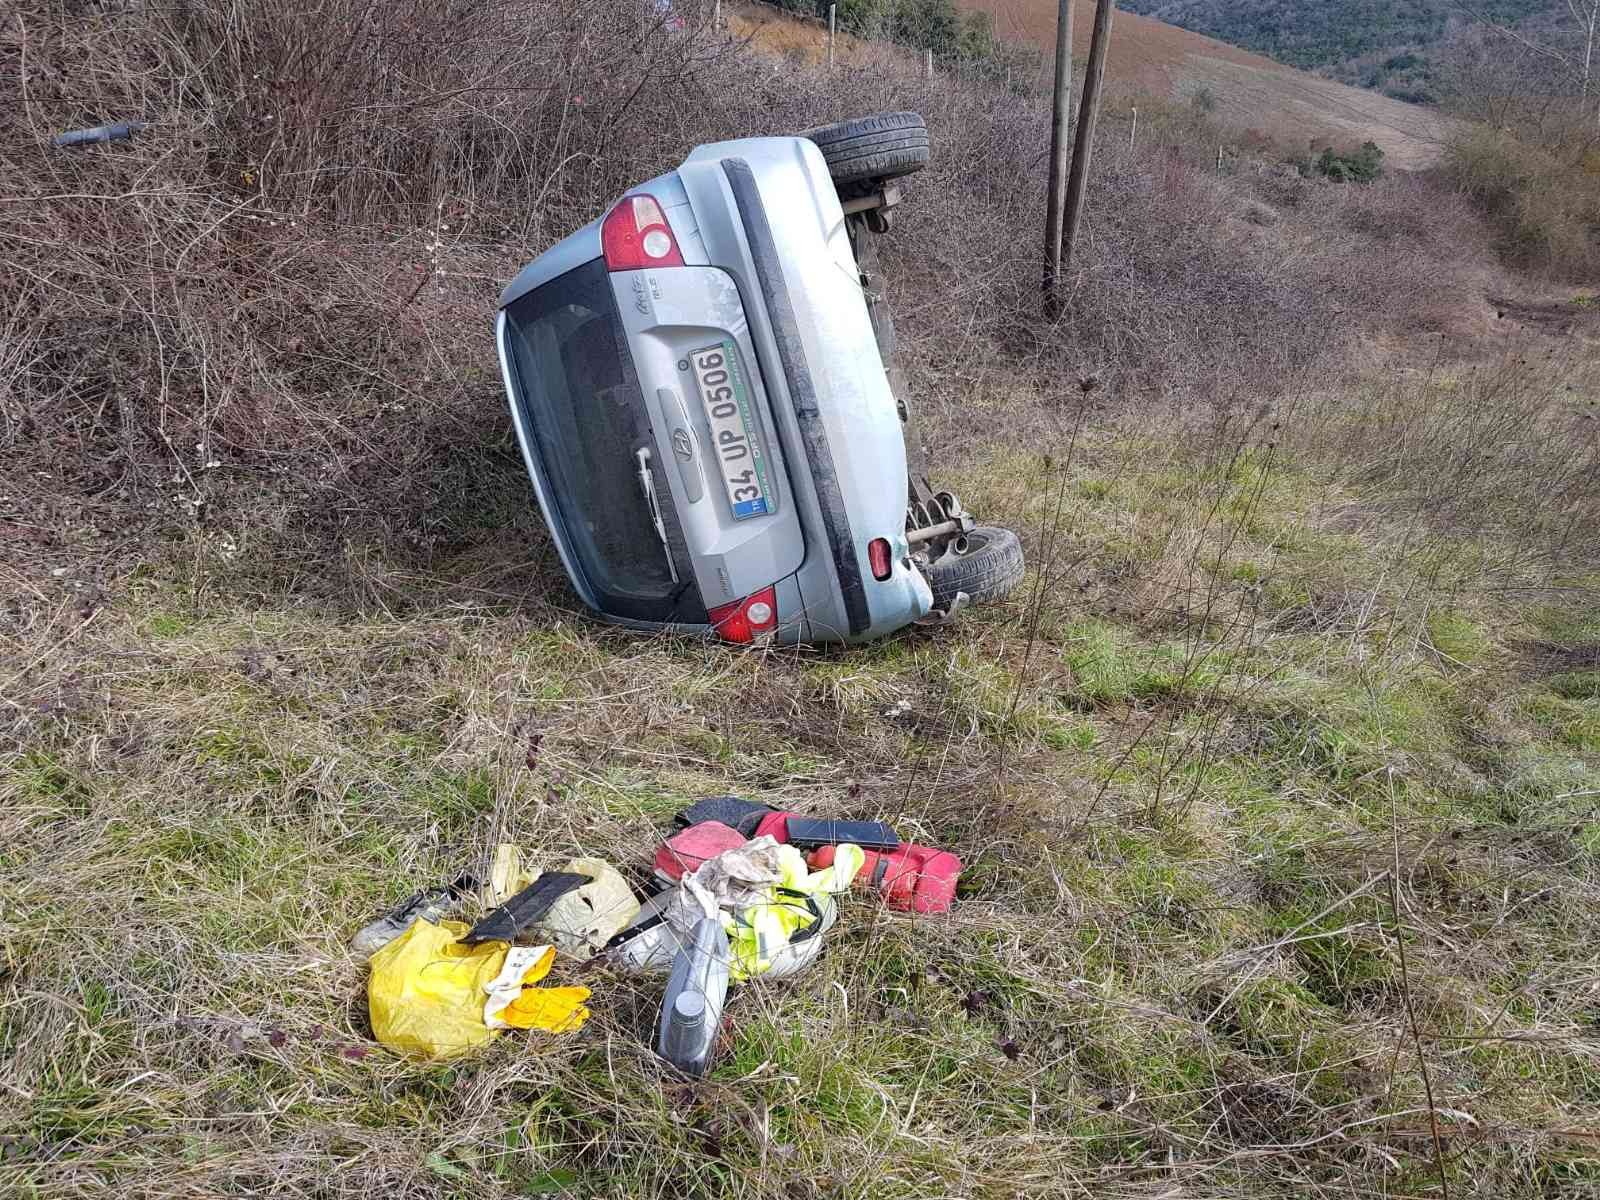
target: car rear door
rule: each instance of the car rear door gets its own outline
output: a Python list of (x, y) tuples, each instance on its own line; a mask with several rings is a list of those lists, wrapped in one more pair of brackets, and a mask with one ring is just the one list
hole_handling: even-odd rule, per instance
[[(656, 441), (662, 460), (670, 464), (668, 483), (704, 601), (712, 608), (745, 598), (796, 573), (805, 557), (805, 542), (785, 459), (750, 336), (743, 299), (731, 274), (710, 266), (676, 266), (612, 273), (613, 286), (644, 396), (657, 414)], [(799, 615), (780, 607), (780, 620), (786, 624)]]

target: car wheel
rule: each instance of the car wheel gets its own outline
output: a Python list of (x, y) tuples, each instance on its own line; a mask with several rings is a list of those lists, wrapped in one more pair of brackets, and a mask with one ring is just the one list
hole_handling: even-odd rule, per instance
[(915, 112), (889, 112), (854, 119), (805, 131), (801, 136), (813, 141), (821, 150), (836, 186), (886, 180), (910, 174), (926, 166), (930, 156), (929, 136), (923, 118)]
[(997, 600), (1008, 594), (1024, 577), (1024, 559), (1020, 539), (1012, 530), (998, 527), (976, 526), (966, 536), (967, 552), (958, 554), (953, 547), (940, 558), (922, 569), (932, 591), (934, 608), (942, 610), (949, 608), (959, 592), (965, 592), (973, 603)]

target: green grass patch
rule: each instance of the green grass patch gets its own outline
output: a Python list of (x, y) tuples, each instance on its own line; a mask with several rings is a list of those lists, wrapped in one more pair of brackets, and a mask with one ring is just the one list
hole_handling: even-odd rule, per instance
[(144, 632), (153, 639), (172, 639), (180, 637), (195, 628), (195, 621), (191, 618), (172, 613), (157, 612), (147, 617), (144, 623)]
[(1593, 701), (1600, 700), (1600, 671), (1563, 672), (1550, 677), (1546, 682), (1546, 686), (1558, 696), (1568, 700), (1581, 701)]
[(55, 755), (35, 750), (14, 758), (5, 769), (11, 777), (14, 800), (24, 811), (28, 820), (50, 820), (69, 817), (86, 818), (91, 810), (94, 793), (88, 782)]
[(1524, 698), (1521, 705), (1522, 712), (1554, 742), (1584, 753), (1600, 752), (1600, 696), (1564, 696), (1558, 692), (1556, 696), (1535, 694)]
[[(1489, 1128), (1546, 1129), (1599, 1102), (1581, 1043), (1594, 1007), (1556, 987), (1587, 969), (1587, 897), (1600, 837), (1585, 790), (1596, 788), (1596, 698), (1585, 665), (1529, 682), (1499, 628), (1581, 649), (1593, 635), (1569, 612), (1503, 613), (1476, 595), (1417, 583), (1438, 564), (1397, 559), (1381, 506), (1331, 533), (1312, 518), (1325, 473), (1252, 451), (1234, 460), (1161, 437), (1105, 431), (1088, 440), (1067, 484), (1064, 535), (1074, 574), (1047, 598), (1025, 669), (1021, 598), (970, 619), (853, 649), (749, 654), (685, 639), (644, 639), (546, 609), (397, 594), (391, 616), (362, 617), (371, 600), (322, 608), (198, 584), (204, 614), (168, 625), (183, 595), (149, 588), (143, 613), (109, 607), (35, 683), (52, 695), (69, 670), (93, 681), (83, 702), (3, 762), (5, 910), (0, 915), (0, 1053), (19, 1104), (20, 1136), (0, 1153), (0, 1183), (54, 1194), (85, 1170), (128, 1192), (257, 1188), (344, 1195), (397, 1182), (420, 1195), (792, 1196), (1052, 1195), (1169, 1178), (1174, 1162), (1228, 1162), (1200, 1182), (1242, 1196), (1289, 1193), (1336, 1166), (1357, 1190), (1395, 1190), (1418, 1156), (1306, 1155), (1287, 1147), (1325, 1134), (1330, 1112), (1384, 1091), (1395, 1045), (1394, 1110), (1418, 1106), (1385, 889), (1343, 898), (1390, 864), (1399, 829), (1411, 984), (1437, 1084)], [(554, 981), (592, 985), (594, 1019), (575, 1037), (511, 1036), (452, 1066), (398, 1061), (372, 1042), (364, 1018), (365, 967), (345, 949), (356, 928), (412, 891), (452, 878), (503, 839), (547, 869), (580, 852), (607, 858), (638, 884), (674, 813), (697, 796), (727, 792), (820, 814), (893, 816), (903, 836), (955, 849), (967, 866), (949, 914), (889, 912), (866, 890), (851, 893), (811, 973), (733, 992), (724, 1044), (707, 1083), (678, 1079), (651, 1052), (662, 979), (561, 962)], [(973, 462), (969, 500), (1035, 539), (1063, 464), (1010, 451)], [(1527, 1180), (1582, 1178), (1542, 1141), (1499, 1195), (1536, 1197)], [(1463, 1137), (1451, 1147), (1461, 1177), (1504, 1164), (1504, 1146)], [(1471, 1042), (1504, 1006), (1496, 1030), (1528, 1042)]]
[(1476, 622), (1462, 613), (1447, 609), (1430, 611), (1426, 619), (1426, 627), (1432, 647), (1443, 657), (1459, 665), (1471, 665), (1479, 661), (1487, 651), (1489, 644), (1483, 628)]

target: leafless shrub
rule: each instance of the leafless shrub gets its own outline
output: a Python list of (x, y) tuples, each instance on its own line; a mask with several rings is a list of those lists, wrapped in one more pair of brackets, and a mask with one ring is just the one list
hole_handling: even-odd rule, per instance
[[(918, 390), (936, 428), (958, 410), (945, 401), (1020, 386), (1057, 399), (1065, 377), (1117, 377), (1125, 397), (1230, 398), (1322, 361), (1375, 310), (1425, 285), (1419, 274), (1396, 286), (1397, 237), (1380, 216), (1355, 227), (1383, 231), (1384, 258), (1367, 258), (1330, 191), (1317, 189), (1270, 228), (1242, 219), (1254, 195), (1273, 203), (1273, 172), (1217, 176), (1199, 111), (1147, 102), (1140, 142), (1130, 148), (1116, 122), (1105, 126), (1067, 317), (1053, 326), (1038, 317), (1038, 232), (1047, 108), (984, 83), (923, 75), (889, 48), (868, 68), (835, 73), (754, 51), (708, 26), (709, 5), (677, 4), (671, 22), (651, 4), (561, 0), (384, 6), (353, 0), (106, 7), (92, 25), (74, 12), (31, 0), (0, 34), (0, 72), (19, 81), (21, 104), (0, 114), (0, 311), (14, 333), (0, 362), (0, 470), (52, 473), (12, 492), (42, 506), (44, 490), (184, 519), (266, 491), (278, 506), (272, 518), (346, 537), (360, 529), (425, 551), (488, 519), (452, 505), (471, 462), (498, 464), (509, 495), (516, 458), (489, 452), (504, 435), (489, 332), (495, 284), (634, 183), (669, 167), (698, 141), (794, 129), (874, 109), (915, 108), (928, 116), (937, 149), (934, 166), (916, 179), (884, 260)], [(56, 129), (131, 117), (154, 122), (135, 142), (56, 152), (46, 139)]]
[(1545, 146), (1523, 139), (1508, 130), (1477, 127), (1458, 136), (1448, 148), (1448, 168), (1458, 187), (1497, 219), (1504, 231), (1504, 248), (1512, 261), (1547, 269), (1558, 276), (1578, 280), (1590, 277), (1600, 259), (1600, 187), (1594, 171), (1600, 167), (1600, 152), (1579, 147), (1577, 162), (1559, 146)]
[(1576, 281), (1591, 278), (1600, 259), (1600, 139), (1591, 79), (1596, 41), (1593, 4), (1570, 5), (1570, 17), (1558, 7), (1515, 29), (1492, 24), (1474, 25), (1447, 42), (1441, 73), (1446, 106), (1466, 120), (1448, 144), (1446, 168), (1457, 186), (1497, 220), (1503, 231), (1503, 247), (1509, 260)]

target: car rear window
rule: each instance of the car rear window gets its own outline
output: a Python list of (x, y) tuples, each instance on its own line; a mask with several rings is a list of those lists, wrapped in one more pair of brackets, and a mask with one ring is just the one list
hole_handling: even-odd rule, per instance
[[(606, 268), (597, 259), (555, 279), (512, 303), (507, 310), (507, 341), (518, 398), (563, 527), (554, 534), (565, 539), (604, 612), (633, 619), (702, 623), (709, 620), (693, 578), (643, 402)], [(641, 449), (648, 449), (655, 493), (675, 561), (671, 563), (652, 517), (639, 474)]]

